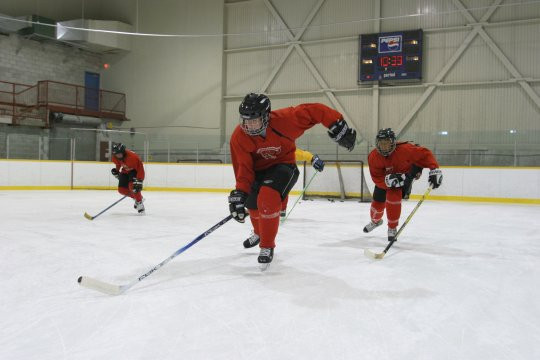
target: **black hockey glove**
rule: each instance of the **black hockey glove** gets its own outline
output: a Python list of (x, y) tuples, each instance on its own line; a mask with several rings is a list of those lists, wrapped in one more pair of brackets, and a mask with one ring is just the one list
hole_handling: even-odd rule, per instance
[(138, 193), (138, 192), (142, 191), (143, 187), (143, 180), (134, 178), (136, 179), (133, 179), (133, 191), (134, 193)]
[(442, 183), (443, 176), (441, 170), (437, 168), (437, 169), (430, 170), (429, 175), (428, 181), (429, 183), (432, 187), (434, 189), (438, 188)]
[(240, 190), (232, 190), (228, 198), (230, 214), (232, 215), (235, 220), (241, 223), (244, 223), (246, 215), (245, 203), (247, 198), (247, 194)]
[(311, 160), (311, 163), (314, 169), (319, 172), (322, 172), (324, 168), (325, 164), (324, 162), (319, 156), (315, 154)]
[(406, 176), (407, 175), (399, 173), (395, 173), (397, 174), (389, 174), (385, 176), (385, 183), (387, 187), (392, 188), (396, 188), (403, 187), (405, 180)]
[(350, 128), (346, 122), (342, 119), (341, 119), (331, 125), (328, 131), (329, 138), (330, 137), (341, 146), (347, 148), (347, 150), (351, 151), (354, 149), (356, 137), (356, 131)]
[(111, 170), (111, 174), (116, 178), (118, 179), (119, 177), (119, 172), (116, 168), (112, 168)]

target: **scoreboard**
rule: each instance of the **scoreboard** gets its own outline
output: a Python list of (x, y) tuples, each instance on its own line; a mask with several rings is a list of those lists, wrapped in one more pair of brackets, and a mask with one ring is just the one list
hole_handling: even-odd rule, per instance
[(359, 35), (359, 71), (358, 82), (381, 81), (414, 80), (420, 80), (422, 77), (422, 56), (423, 30), (418, 30), (369, 34)]

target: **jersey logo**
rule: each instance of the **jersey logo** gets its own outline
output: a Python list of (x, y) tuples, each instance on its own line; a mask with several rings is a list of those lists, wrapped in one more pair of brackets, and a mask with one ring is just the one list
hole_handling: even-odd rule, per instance
[(256, 151), (256, 153), (263, 157), (265, 159), (276, 159), (277, 157), (281, 152), (281, 146), (277, 147), (269, 147), (261, 148)]

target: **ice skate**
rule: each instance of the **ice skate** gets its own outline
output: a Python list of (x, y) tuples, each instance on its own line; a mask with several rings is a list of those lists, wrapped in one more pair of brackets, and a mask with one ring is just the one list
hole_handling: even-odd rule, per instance
[(272, 263), (274, 250), (273, 248), (260, 248), (260, 252), (258, 258), (258, 263), (259, 261), (261, 271), (263, 271), (267, 270), (270, 265), (271, 261)]
[(397, 241), (396, 234), (397, 236), (397, 228), (388, 228), (388, 241)]
[(244, 249), (245, 248), (251, 248), (259, 244), (260, 240), (260, 238), (257, 234), (253, 233), (252, 234), (252, 235), (243, 242)]
[(144, 199), (140, 200), (142, 201), (135, 201), (134, 206), (134, 207), (138, 212), (140, 214), (145, 214), (145, 208), (143, 203), (144, 201)]
[(370, 232), (377, 227), (383, 224), (383, 220), (382, 219), (378, 221), (380, 222), (374, 223), (376, 222), (371, 221), (364, 227), (363, 232), (368, 233)]

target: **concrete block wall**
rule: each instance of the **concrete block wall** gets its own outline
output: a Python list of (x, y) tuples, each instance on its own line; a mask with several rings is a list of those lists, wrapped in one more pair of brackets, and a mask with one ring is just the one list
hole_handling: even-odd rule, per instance
[[(15, 34), (0, 35), (0, 80), (5, 81), (33, 85), (42, 80), (50, 80), (80, 85), (84, 85), (85, 70), (100, 73), (102, 62), (102, 56), (50, 41), (39, 41), (27, 39)], [(38, 138), (42, 136), (42, 143), (47, 145), (49, 134), (37, 128), (21, 127), (9, 127), (2, 124), (0, 128), (0, 158), (7, 158), (7, 137), (9, 133), (9, 158), (35, 159), (39, 158), (39, 147)]]
[(33, 85), (42, 80), (51, 80), (75, 84), (84, 85), (84, 71), (100, 72), (102, 61), (102, 56), (57, 43), (47, 41), (43, 42), (27, 39), (15, 34), (0, 35), (0, 80)]

